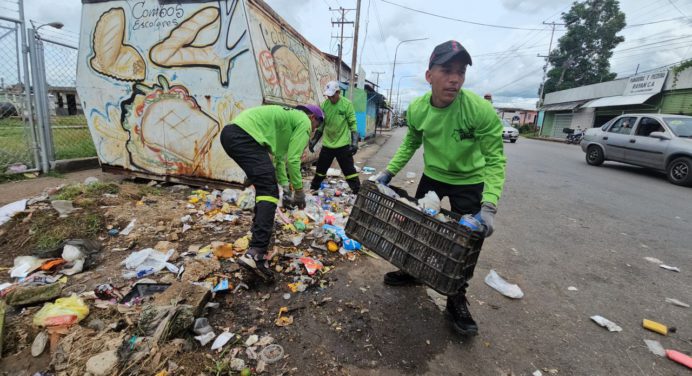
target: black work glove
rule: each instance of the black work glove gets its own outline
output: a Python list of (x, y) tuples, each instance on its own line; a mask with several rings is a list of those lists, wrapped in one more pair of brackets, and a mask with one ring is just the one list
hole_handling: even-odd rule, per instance
[(305, 193), (303, 189), (299, 189), (301, 190), (296, 190), (293, 195), (293, 204), (302, 210), (306, 207), (306, 198)]
[(357, 153), (358, 149), (359, 136), (358, 132), (351, 132), (351, 144), (349, 150), (352, 155), (354, 155)]
[(283, 193), (282, 200), (282, 206), (285, 208), (292, 206), (293, 196), (289, 185), (285, 185), (287, 186), (282, 186)]
[(308, 148), (311, 153), (314, 153), (314, 149), (317, 143), (322, 136), (322, 132), (318, 131), (317, 131), (314, 136), (309, 142)]

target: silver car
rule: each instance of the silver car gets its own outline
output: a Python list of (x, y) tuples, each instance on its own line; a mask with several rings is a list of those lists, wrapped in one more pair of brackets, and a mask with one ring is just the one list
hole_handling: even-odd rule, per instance
[(508, 140), (512, 143), (516, 143), (517, 140), (519, 136), (519, 131), (510, 124), (508, 120), (504, 119), (502, 119), (503, 127), (503, 138), (504, 140)]
[(674, 184), (692, 186), (692, 116), (660, 114), (624, 114), (613, 119), (600, 128), (588, 129), (581, 143), (581, 148), (586, 154), (586, 162), (591, 165), (597, 166), (608, 160), (616, 161), (654, 169), (665, 172), (669, 181)]

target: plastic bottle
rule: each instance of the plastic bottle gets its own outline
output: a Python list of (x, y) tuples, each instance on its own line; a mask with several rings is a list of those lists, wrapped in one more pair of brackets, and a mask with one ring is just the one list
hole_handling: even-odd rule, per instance
[(459, 222), (459, 224), (468, 228), (472, 231), (480, 231), (482, 227), (482, 222), (471, 214), (463, 215)]

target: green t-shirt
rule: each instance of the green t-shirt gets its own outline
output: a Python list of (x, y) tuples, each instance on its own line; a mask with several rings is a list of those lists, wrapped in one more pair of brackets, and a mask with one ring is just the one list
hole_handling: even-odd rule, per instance
[(407, 163), (422, 143), (424, 148), (424, 174), (435, 180), (454, 185), (464, 185), (484, 183), (483, 202), (497, 203), (504, 185), (506, 160), (503, 150), (502, 124), (490, 102), (467, 90), (462, 89), (453, 103), (443, 109), (431, 106), (431, 91), (417, 98), (409, 105), (407, 114), (408, 132), (397, 152), (386, 168), (394, 174), (398, 173)]
[(325, 116), (324, 121), (318, 130), (323, 131), (323, 146), (329, 148), (333, 149), (345, 146), (351, 144), (351, 132), (356, 132), (357, 130), (355, 113), (353, 105), (347, 98), (341, 96), (339, 100), (336, 104), (332, 104), (330, 100), (326, 99), (321, 106)]
[(261, 145), (267, 148), (273, 156), (278, 182), (286, 182), (286, 172), (287, 168), (291, 183), (294, 189), (302, 189), (302, 177), (300, 169), (302, 154), (309, 141), (311, 129), (311, 122), (308, 116), (301, 110), (275, 105), (267, 105), (246, 109), (231, 121), (240, 127), (252, 137)]

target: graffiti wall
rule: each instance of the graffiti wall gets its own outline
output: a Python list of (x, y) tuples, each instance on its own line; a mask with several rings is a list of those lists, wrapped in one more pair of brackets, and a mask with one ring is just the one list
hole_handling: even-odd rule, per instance
[(304, 43), (299, 36), (295, 35), (253, 2), (248, 2), (249, 27), (255, 54), (260, 73), (260, 78), (263, 94), (266, 100), (282, 103), (296, 104), (321, 102), (324, 98), (321, 92), (324, 85), (335, 77), (336, 73), (332, 63), (313, 47)]
[(156, 176), (193, 177), (236, 182), (243, 182), (244, 174), (225, 153), (219, 142), (219, 132), (243, 109), (271, 102), (288, 104), (317, 103), (319, 90), (315, 90), (315, 74), (310, 71), (310, 60), (319, 61), (321, 53), (304, 47), (296, 37), (280, 31), (276, 20), (264, 14), (245, 0), (203, 1), (173, 3), (154, 0), (92, 1), (83, 5), (78, 70), (77, 87), (101, 164)]

